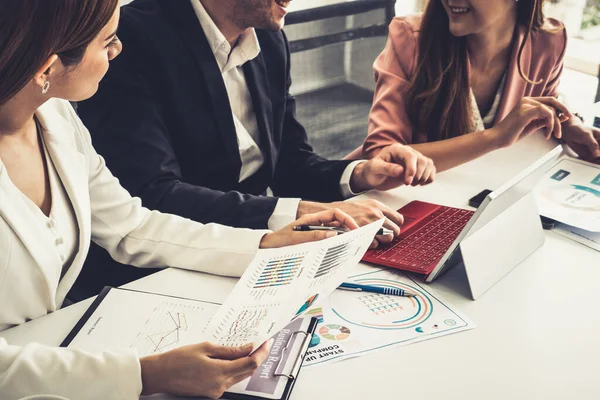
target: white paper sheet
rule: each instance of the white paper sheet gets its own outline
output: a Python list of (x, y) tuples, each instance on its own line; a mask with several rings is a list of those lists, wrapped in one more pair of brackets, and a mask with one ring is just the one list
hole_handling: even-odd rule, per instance
[[(199, 343), (208, 322), (221, 305), (149, 293), (118, 289), (111, 289), (70, 343), (69, 348), (82, 350), (94, 353), (109, 349), (130, 348), (135, 349), (140, 357), (166, 352), (182, 346)], [(288, 377), (276, 375), (276, 371), (279, 366), (293, 365), (305, 336), (295, 333), (307, 331), (311, 319), (301, 318), (292, 322), (273, 337), (274, 343), (266, 360), (257, 370), (254, 375), (236, 384), (228, 389), (228, 393), (234, 393), (280, 400), (288, 382)], [(168, 395), (156, 395), (147, 398), (164, 400), (176, 398)]]
[(553, 230), (553, 231), (570, 239), (593, 249), (600, 252), (600, 233), (586, 231), (582, 229), (572, 227), (565, 224), (559, 223)]
[(576, 228), (582, 229), (591, 232), (600, 232), (600, 166), (569, 157), (564, 157), (559, 160), (546, 174), (539, 183), (535, 190), (536, 198), (540, 214)]
[(223, 345), (236, 346), (251, 342), (257, 347), (288, 324), (293, 319), (319, 303), (331, 293), (346, 279), (352, 267), (356, 266), (365, 253), (384, 221), (380, 220), (361, 228), (326, 240), (278, 249), (261, 250), (252, 262), (226, 301), (212, 320), (204, 336), (205, 340)]
[(365, 292), (353, 292), (337, 290), (325, 301), (321, 309), (311, 310), (313, 317), (321, 313), (323, 320), (317, 327), (316, 334), (319, 338), (319, 343), (308, 350), (303, 366), (319, 365), (362, 355), (385, 348), (401, 346), (475, 328), (475, 324), (438, 297), (434, 296), (425, 288), (402, 273), (390, 270), (361, 266), (347, 281), (361, 284), (404, 289), (416, 293), (415, 297), (392, 296)]
[(69, 345), (70, 348), (80, 349), (91, 352), (98, 352), (114, 348), (129, 348), (136, 349), (140, 357), (162, 353), (187, 344), (198, 343), (201, 336), (210, 318), (219, 308), (218, 304), (207, 303), (147, 293), (116, 289), (112, 289)]

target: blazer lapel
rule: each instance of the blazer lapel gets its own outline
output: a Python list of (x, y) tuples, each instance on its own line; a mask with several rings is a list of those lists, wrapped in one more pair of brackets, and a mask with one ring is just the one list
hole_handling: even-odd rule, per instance
[[(85, 158), (73, 145), (73, 127), (48, 102), (35, 113), (42, 127), (43, 136), (50, 159), (54, 166), (67, 193), (75, 213), (79, 230), (79, 245), (77, 255), (73, 261), (73, 266), (82, 265), (89, 246), (89, 234), (91, 230), (89, 197)], [(60, 280), (62, 262), (51, 241), (39, 240), (42, 233), (38, 231), (37, 227), (17, 205), (22, 204), (23, 200), (10, 180), (6, 170), (0, 160), (0, 214), (3, 218), (12, 228), (48, 280), (47, 284), (51, 287), (50, 293), (59, 297), (66, 294), (56, 290), (55, 286)], [(70, 287), (79, 272), (80, 268), (71, 268), (59, 286)]]
[(171, 18), (182, 39), (187, 45), (198, 65), (203, 77), (212, 103), (213, 113), (224, 144), (229, 164), (238, 166), (236, 180), (239, 176), (239, 172), (241, 168), (241, 161), (235, 126), (227, 92), (222, 75), (209, 43), (192, 6), (189, 0), (161, 0), (161, 8)]
[(254, 59), (244, 64), (243, 68), (247, 84), (250, 92), (260, 134), (261, 143), (260, 147), (264, 153), (265, 159), (265, 164), (270, 168), (270, 172), (274, 171), (275, 167), (273, 159), (273, 155), (275, 151), (273, 137), (273, 116), (272, 105), (270, 95), (270, 86), (267, 77), (266, 67), (262, 53)]
[[(513, 42), (511, 58), (509, 62), (504, 90), (499, 108), (494, 121), (494, 125), (500, 122), (508, 115), (524, 96), (526, 92), (527, 82), (521, 78), (518, 68), (518, 57), (519, 49), (525, 38), (525, 28), (519, 26), (515, 34), (515, 39)], [(532, 49), (531, 40), (528, 40), (523, 49), (521, 60), (521, 67), (525, 77), (529, 76), (532, 54)]]
[[(79, 231), (78, 252), (72, 263), (73, 266), (82, 265), (88, 251), (91, 233), (91, 209), (89, 195), (89, 185), (87, 173), (86, 157), (75, 147), (74, 138), (74, 126), (54, 110), (42, 106), (36, 114), (44, 131), (44, 138), (48, 152), (62, 184), (64, 187), (74, 211)], [(71, 267), (61, 282), (61, 287), (69, 289), (80, 272), (78, 268)], [(58, 298), (63, 294), (60, 287), (57, 294)]]

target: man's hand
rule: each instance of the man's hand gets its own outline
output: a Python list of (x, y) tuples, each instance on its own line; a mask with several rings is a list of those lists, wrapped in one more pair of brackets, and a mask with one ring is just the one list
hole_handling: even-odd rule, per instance
[(384, 227), (393, 231), (395, 235), (387, 235), (377, 236), (371, 247), (375, 248), (381, 243), (388, 243), (392, 241), (394, 237), (400, 234), (400, 227), (403, 223), (404, 219), (402, 215), (378, 201), (374, 200), (362, 200), (364, 201), (336, 202), (327, 204), (303, 201), (299, 204), (297, 217), (300, 218), (307, 214), (311, 214), (324, 210), (337, 209), (350, 216), (359, 226), (363, 226), (380, 219), (385, 218)]
[(430, 184), (435, 178), (436, 170), (432, 160), (424, 156), (409, 146), (399, 144), (395, 144), (386, 147), (374, 158), (366, 162), (357, 165), (353, 172), (350, 182), (351, 189), (354, 193), (358, 193), (368, 190), (375, 189), (384, 191), (404, 185), (410, 185), (414, 186)]
[(565, 123), (563, 127), (564, 133), (564, 138), (567, 144), (581, 159), (600, 164), (600, 129), (584, 126), (576, 116), (573, 119)]

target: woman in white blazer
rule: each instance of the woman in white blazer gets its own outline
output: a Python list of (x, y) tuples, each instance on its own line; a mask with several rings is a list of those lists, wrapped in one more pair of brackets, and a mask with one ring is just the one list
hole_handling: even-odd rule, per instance
[[(119, 262), (138, 266), (165, 265), (231, 276), (240, 276), (259, 247), (275, 247), (328, 237), (330, 232), (294, 232), (290, 226), (278, 232), (238, 229), (212, 224), (204, 225), (182, 218), (145, 209), (120, 186), (93, 148), (89, 134), (67, 100), (80, 101), (93, 95), (111, 60), (119, 54), (121, 46), (116, 36), (119, 15), (118, 0), (0, 0), (0, 331), (57, 310), (81, 271), (91, 239), (102, 246)], [(204, 343), (141, 359), (131, 350), (121, 350), (94, 354), (33, 344), (23, 347), (11, 346), (0, 338), (0, 400), (43, 394), (63, 396), (73, 399), (133, 399), (144, 393), (168, 392), (173, 394), (219, 397), (228, 387), (252, 374), (269, 351), (264, 347), (250, 355), (251, 348), (230, 348)], [(294, 224), (317, 224), (335, 222), (352, 229), (357, 227), (352, 218), (336, 210), (302, 218)]]

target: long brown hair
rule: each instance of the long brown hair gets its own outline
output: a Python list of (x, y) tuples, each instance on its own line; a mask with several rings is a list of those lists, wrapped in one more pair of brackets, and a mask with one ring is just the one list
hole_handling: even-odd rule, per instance
[(88, 46), (110, 20), (119, 4), (119, 0), (0, 0), (0, 107), (26, 86), (46, 60), (53, 54), (57, 54), (65, 66), (76, 66), (82, 59)]
[[(471, 121), (470, 90), (468, 72), (468, 55), (465, 37), (456, 37), (450, 34), (448, 17), (441, 0), (430, 0), (424, 13), (419, 34), (417, 67), (415, 74), (409, 85), (407, 95), (407, 112), (417, 130), (426, 133), (430, 142), (465, 134)], [(520, 0), (517, 4), (517, 26), (526, 26), (526, 36), (518, 51), (518, 68), (521, 78), (532, 84), (530, 79), (524, 75), (521, 66), (521, 57), (524, 46), (532, 31), (542, 30), (545, 19), (543, 11), (543, 0)]]

